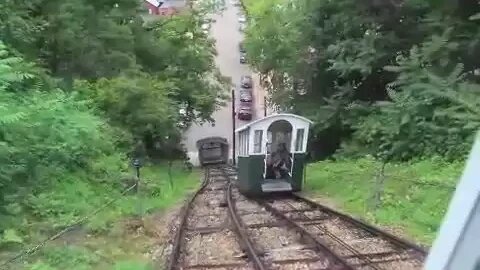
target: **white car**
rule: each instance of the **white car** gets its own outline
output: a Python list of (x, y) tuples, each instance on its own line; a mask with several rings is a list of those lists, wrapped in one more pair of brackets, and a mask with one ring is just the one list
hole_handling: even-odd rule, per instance
[(241, 23), (245, 23), (246, 22), (246, 18), (244, 16), (240, 16), (238, 19), (239, 22)]
[(241, 23), (239, 27), (239, 30), (243, 32), (245, 30), (246, 26), (245, 24)]

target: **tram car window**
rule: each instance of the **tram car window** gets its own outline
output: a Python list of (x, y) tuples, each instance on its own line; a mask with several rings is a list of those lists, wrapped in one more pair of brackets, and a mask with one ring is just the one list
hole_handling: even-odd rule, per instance
[(255, 130), (255, 134), (254, 149), (254, 153), (261, 153), (262, 147), (262, 140), (263, 130)]
[(197, 146), (200, 164), (203, 166), (213, 164), (223, 164), (227, 163), (228, 158), (229, 150), (228, 142), (226, 138), (218, 137), (207, 137), (197, 141)]
[(303, 149), (304, 129), (298, 129), (297, 132), (295, 144), (295, 150), (297, 151), (301, 151)]
[(236, 135), (240, 139), (237, 150), (238, 170), (238, 185), (240, 192), (248, 196), (257, 196), (265, 193), (278, 192), (293, 192), (302, 190), (303, 176), (303, 172), (305, 165), (305, 154), (309, 128), (312, 122), (304, 117), (292, 114), (275, 114), (254, 121), (236, 130)]

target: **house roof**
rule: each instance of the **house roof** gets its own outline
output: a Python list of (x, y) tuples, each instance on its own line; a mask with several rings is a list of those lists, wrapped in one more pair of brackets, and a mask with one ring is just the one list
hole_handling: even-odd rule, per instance
[(170, 7), (177, 8), (182, 8), (186, 6), (186, 1), (184, 0), (166, 0), (162, 1), (164, 2), (161, 8), (172, 8)]

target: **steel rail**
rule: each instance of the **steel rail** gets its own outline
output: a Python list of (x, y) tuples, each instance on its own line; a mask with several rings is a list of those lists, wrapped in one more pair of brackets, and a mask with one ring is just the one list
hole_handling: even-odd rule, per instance
[(205, 169), (204, 179), (199, 189), (192, 194), (183, 208), (182, 208), (180, 216), (181, 216), (181, 221), (179, 225), (179, 229), (177, 231), (175, 236), (171, 254), (170, 255), (166, 270), (172, 270), (176, 269), (180, 253), (180, 249), (182, 241), (182, 238), (186, 229), (187, 220), (191, 209), (192, 204), (196, 197), (205, 189), (208, 184), (210, 180), (210, 171), (213, 167)]
[(303, 235), (310, 239), (315, 245), (316, 249), (324, 254), (330, 258), (341, 267), (334, 269), (350, 270), (354, 270), (354, 267), (348, 263), (345, 259), (336, 254), (324, 243), (294, 221), (264, 201), (260, 200), (256, 200), (257, 204), (258, 203), (275, 216), (283, 220), (288, 223), (288, 225), (298, 231)]
[(264, 270), (266, 269), (263, 263), (260, 259), (257, 251), (254, 247), (243, 226), (238, 216), (236, 206), (233, 200), (232, 189), (232, 183), (228, 183), (227, 192), (225, 193), (226, 199), (228, 205), (229, 213), (237, 234), (242, 243), (241, 243), (246, 251), (249, 257), (253, 262), (255, 269), (260, 270)]
[(429, 253), (427, 250), (407, 240), (398, 237), (375, 226), (371, 225), (351, 216), (344, 214), (333, 209), (323, 205), (301, 196), (297, 194), (293, 194), (293, 198), (303, 202), (311, 206), (311, 207), (338, 217), (344, 220), (357, 227), (359, 227), (378, 237), (383, 238), (383, 239), (394, 243), (398, 246), (402, 247), (405, 249), (411, 249), (425, 256)]
[[(313, 226), (320, 230), (320, 231), (338, 243), (351, 252), (355, 256), (351, 256), (357, 258), (366, 262), (366, 264), (375, 270), (381, 270), (375, 266), (374, 265), (374, 264), (366, 255), (361, 253), (354, 248), (350, 245), (338, 237), (327, 230), (323, 228), (317, 224), (315, 224), (311, 226)], [(309, 221), (311, 220), (304, 212), (309, 210), (302, 209), (302, 210), (298, 212), (299, 214), (303, 216), (303, 218)], [(297, 210), (294, 206), (287, 202), (285, 203), (295, 210)]]

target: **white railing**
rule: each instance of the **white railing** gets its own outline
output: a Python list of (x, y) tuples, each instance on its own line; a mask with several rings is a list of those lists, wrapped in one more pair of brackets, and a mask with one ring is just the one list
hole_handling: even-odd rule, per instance
[(290, 169), (289, 176), (292, 177), (293, 169), (293, 154), (292, 152), (292, 157), (288, 157), (290, 158)]
[(263, 178), (266, 179), (267, 166), (267, 162), (268, 154), (266, 154), (264, 160), (264, 169)]
[(268, 140), (265, 144), (265, 148), (264, 153), (265, 153), (264, 164), (264, 169), (263, 178), (266, 179), (267, 167), (267, 160), (270, 154), (267, 152), (269, 151), (268, 148), (269, 145)]

